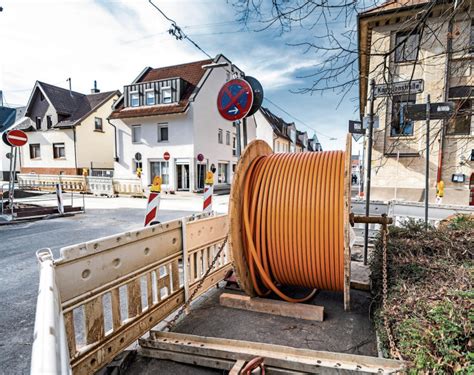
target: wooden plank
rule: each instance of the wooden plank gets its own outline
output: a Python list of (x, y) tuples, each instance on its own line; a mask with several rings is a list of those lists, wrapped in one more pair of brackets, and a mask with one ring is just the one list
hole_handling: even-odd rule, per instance
[(74, 358), (70, 360), (74, 375), (88, 375), (94, 373), (108, 363), (119, 353), (126, 348), (153, 327), (184, 303), (184, 292), (182, 290), (159, 303), (155, 305), (149, 310), (139, 316), (128, 321), (124, 325), (122, 329), (114, 332), (96, 345), (91, 346), (88, 350), (82, 352)]
[(111, 304), (112, 316), (113, 330), (115, 331), (120, 328), (121, 324), (122, 324), (120, 306), (120, 301), (119, 288), (116, 288), (111, 290)]
[(323, 321), (324, 317), (324, 308), (325, 307), (305, 304), (298, 304), (277, 300), (273, 300), (261, 298), (252, 298), (246, 295), (236, 294), (224, 293), (220, 295), (220, 303), (222, 306), (239, 309), (275, 315), (315, 321)]
[(344, 292), (344, 307), (345, 311), (350, 311), (350, 293), (351, 271), (351, 260), (350, 237), (350, 224), (349, 219), (351, 203), (351, 172), (352, 168), (351, 164), (352, 142), (352, 135), (347, 133), (346, 142), (344, 174), (344, 211), (343, 215), (344, 219)]
[(246, 172), (254, 160), (259, 156), (269, 155), (273, 153), (271, 148), (264, 140), (254, 140), (246, 147), (237, 164), (233, 177), (229, 205), (230, 230), (229, 235), (229, 241), (232, 260), (239, 284), (243, 291), (248, 295), (253, 297), (256, 296), (253, 286), (244, 252), (242, 233), (242, 215), (243, 189)]
[(146, 274), (147, 292), (147, 305), (149, 309), (153, 304), (153, 287), (152, 274), (153, 273), (149, 272)]
[[(232, 360), (227, 360), (220, 358), (208, 357), (204, 356), (170, 351), (144, 348), (139, 348), (138, 354), (145, 357), (160, 359), (165, 360), (170, 360), (175, 362), (210, 368), (213, 368), (228, 371), (232, 369), (239, 360), (236, 362)], [(267, 375), (306, 375), (307, 373), (300, 372), (268, 366), (266, 364), (265, 369)]]
[(407, 363), (402, 361), (384, 359), (376, 357), (365, 356), (342, 353), (319, 351), (270, 344), (228, 339), (207, 337), (176, 333), (151, 331), (150, 338), (140, 340), (140, 345), (145, 348), (162, 350), (230, 360), (244, 359), (248, 361), (256, 357), (264, 357), (266, 365), (284, 369), (311, 373), (320, 372), (327, 372), (331, 369), (335, 374), (345, 370), (349, 371), (374, 373), (404, 371), (407, 367)]
[(171, 263), (171, 272), (172, 282), (173, 292), (176, 292), (178, 289), (179, 291), (179, 265), (178, 260), (176, 260)]
[(128, 317), (129, 319), (138, 315), (142, 312), (141, 291), (140, 279), (137, 278), (127, 284), (128, 309)]
[(73, 311), (70, 311), (66, 313), (65, 312), (64, 317), (65, 326), (70, 359), (74, 357), (76, 352), (76, 346), (75, 329), (74, 322)]
[(240, 373), (240, 372), (245, 365), (245, 360), (242, 360), (240, 359), (236, 361), (234, 365), (231, 369), (228, 375), (239, 375)]
[(84, 305), (85, 322), (86, 336), (86, 344), (92, 344), (102, 339), (105, 335), (104, 330), (104, 324), (103, 309), (102, 296), (97, 297)]

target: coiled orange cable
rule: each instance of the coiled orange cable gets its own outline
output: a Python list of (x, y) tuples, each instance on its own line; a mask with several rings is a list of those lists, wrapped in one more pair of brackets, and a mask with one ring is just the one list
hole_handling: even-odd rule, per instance
[[(282, 153), (256, 157), (245, 175), (243, 197), (243, 242), (247, 261), (254, 288), (258, 295), (264, 296), (272, 291), (288, 302), (302, 302), (312, 297), (317, 289), (342, 291), (344, 287), (344, 223), (343, 219), (344, 179), (344, 152), (339, 151), (324, 152)], [(287, 285), (314, 288), (313, 292), (304, 298), (296, 299), (288, 296), (279, 289), (280, 285)]]

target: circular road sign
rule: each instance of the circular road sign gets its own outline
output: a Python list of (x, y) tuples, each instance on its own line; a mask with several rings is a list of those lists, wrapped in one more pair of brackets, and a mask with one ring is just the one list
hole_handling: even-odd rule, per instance
[(163, 155), (164, 160), (167, 161), (170, 159), (170, 154), (169, 152), (165, 152)]
[(224, 84), (219, 92), (217, 102), (218, 110), (223, 118), (229, 121), (235, 121), (244, 118), (249, 112), (253, 103), (253, 90), (249, 83), (242, 79), (233, 79)]
[(141, 153), (137, 152), (135, 155), (135, 160), (137, 161), (141, 161), (142, 157)]
[(25, 132), (18, 130), (14, 129), (16, 130), (11, 130), (7, 132), (6, 139), (7, 141), (11, 146), (18, 147), (24, 146), (27, 142), (28, 138)]
[(204, 159), (204, 155), (201, 153), (200, 152), (197, 156), (197, 160), (200, 162), (202, 162)]

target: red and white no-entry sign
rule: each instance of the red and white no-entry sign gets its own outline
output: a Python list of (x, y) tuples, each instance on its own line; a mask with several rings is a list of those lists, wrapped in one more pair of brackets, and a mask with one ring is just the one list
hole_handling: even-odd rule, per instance
[(170, 159), (170, 154), (169, 152), (165, 152), (163, 155), (164, 160), (167, 161)]
[(9, 144), (14, 147), (19, 147), (23, 146), (27, 143), (28, 139), (26, 133), (20, 130), (11, 130), (7, 132), (6, 139)]

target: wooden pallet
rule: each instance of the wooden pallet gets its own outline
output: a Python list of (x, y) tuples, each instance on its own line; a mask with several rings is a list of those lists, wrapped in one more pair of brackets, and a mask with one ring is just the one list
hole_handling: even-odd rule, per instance
[(144, 356), (153, 358), (171, 360), (177, 362), (231, 371), (239, 373), (238, 369), (242, 367), (244, 363), (258, 357), (263, 357), (267, 373), (284, 374), (322, 373), (327, 374), (356, 373), (377, 373), (381, 374), (396, 373), (403, 373), (407, 366), (405, 362), (374, 357), (296, 348), (285, 346), (236, 340), (198, 336), (178, 333), (151, 331), (149, 339), (139, 339), (141, 348), (139, 353)]

